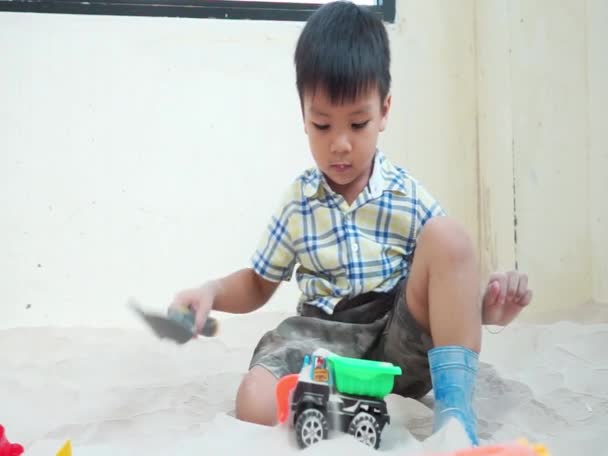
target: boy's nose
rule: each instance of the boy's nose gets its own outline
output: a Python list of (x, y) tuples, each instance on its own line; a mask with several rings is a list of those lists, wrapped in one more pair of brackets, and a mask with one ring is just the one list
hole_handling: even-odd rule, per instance
[(342, 154), (350, 152), (352, 148), (349, 139), (347, 135), (338, 135), (333, 139), (331, 146), (331, 152), (335, 154)]

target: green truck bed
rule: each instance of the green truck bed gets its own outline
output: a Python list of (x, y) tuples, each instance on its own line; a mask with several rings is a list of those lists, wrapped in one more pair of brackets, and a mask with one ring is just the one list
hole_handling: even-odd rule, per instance
[(339, 355), (332, 355), (327, 359), (331, 366), (334, 374), (334, 381), (339, 392), (347, 394), (366, 396), (382, 399), (388, 395), (392, 390), (394, 383), (394, 376), (402, 373), (401, 368), (390, 363), (338, 356)]

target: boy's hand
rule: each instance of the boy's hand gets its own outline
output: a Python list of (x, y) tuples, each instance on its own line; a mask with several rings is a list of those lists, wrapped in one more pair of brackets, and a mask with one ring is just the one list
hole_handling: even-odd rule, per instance
[(209, 314), (212, 309), (215, 295), (210, 285), (201, 286), (203, 287), (187, 289), (177, 293), (173, 301), (170, 305), (170, 309), (178, 310), (179, 309), (187, 308), (195, 313), (195, 335), (200, 333)]
[(236, 314), (241, 314), (254, 311), (266, 303), (270, 298), (279, 285), (279, 282), (273, 282), (262, 278), (251, 268), (245, 268), (232, 273), (224, 277), (206, 282), (203, 286), (184, 290), (178, 293), (169, 307), (169, 311), (183, 311), (187, 309), (194, 313), (195, 334), (199, 334), (203, 328), (211, 310)]
[(482, 319), (484, 325), (495, 325), (506, 326), (531, 302), (532, 296), (532, 291), (528, 287), (528, 275), (516, 271), (510, 271), (506, 273), (496, 272), (490, 275), (487, 286), (483, 291), (482, 306)]

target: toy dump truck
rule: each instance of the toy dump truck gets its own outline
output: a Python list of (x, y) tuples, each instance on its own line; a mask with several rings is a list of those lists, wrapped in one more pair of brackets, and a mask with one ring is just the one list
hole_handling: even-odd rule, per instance
[(383, 429), (391, 421), (384, 398), (393, 390), (394, 376), (402, 373), (400, 368), (390, 363), (343, 357), (320, 349), (305, 357), (300, 374), (285, 375), (278, 383), (276, 392), (278, 407), (278, 422), (285, 423), (291, 415), (290, 425), (294, 427), (299, 447), (305, 448), (327, 438), (330, 430), (336, 430), (353, 435), (357, 440), (376, 449), (379, 447)]

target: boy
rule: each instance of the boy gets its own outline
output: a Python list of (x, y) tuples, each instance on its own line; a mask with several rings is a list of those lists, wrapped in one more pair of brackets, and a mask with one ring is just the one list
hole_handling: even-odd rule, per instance
[(473, 444), (478, 444), (472, 400), (483, 324), (507, 325), (531, 299), (526, 276), (515, 273), (492, 275), (481, 300), (479, 286), (480, 280), (472, 242), (461, 225), (448, 217), (427, 190), (403, 169), (392, 164), (376, 147), (379, 133), (385, 129), (391, 103), (389, 41), (383, 24), (365, 9), (343, 1), (322, 6), (308, 21), (298, 41), (295, 54), (297, 81), (305, 130), (317, 168), (304, 172), (290, 187), (253, 256), (251, 267), (178, 294), (172, 305), (193, 308), (199, 329), (210, 310), (238, 313), (250, 312), (266, 304), (282, 280), (289, 280), (297, 263), (296, 277), (302, 293), (295, 315), (264, 335), (254, 351), (249, 370), (236, 395), (237, 418), (260, 424), (274, 425), (276, 413), (274, 389), (279, 377), (299, 371), (304, 355), (321, 346), (340, 355), (388, 361), (401, 366), (405, 374), (396, 378), (394, 393), (419, 399), (433, 389), (435, 398), (434, 431), (453, 416), (462, 423)]

